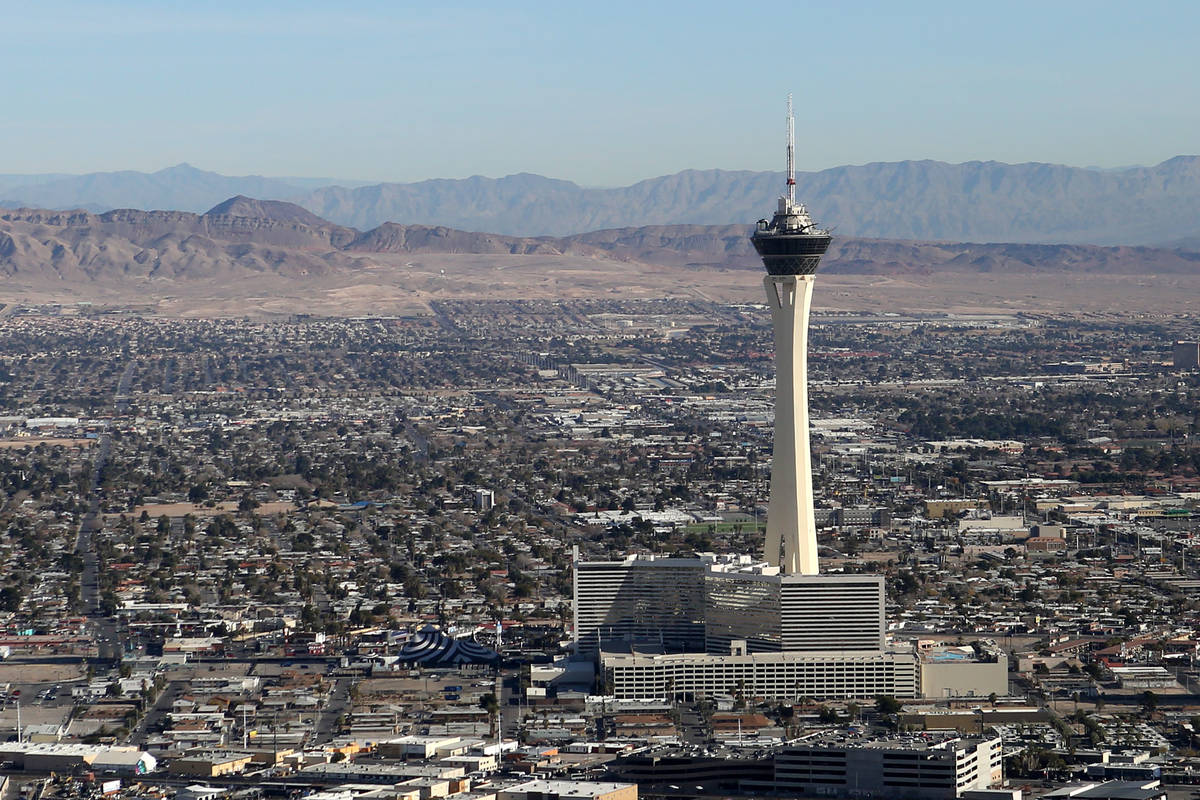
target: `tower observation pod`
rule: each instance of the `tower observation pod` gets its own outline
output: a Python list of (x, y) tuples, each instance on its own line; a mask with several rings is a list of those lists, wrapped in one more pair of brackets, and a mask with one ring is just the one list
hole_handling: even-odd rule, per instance
[(764, 282), (773, 322), (776, 368), (776, 386), (774, 448), (764, 559), (785, 574), (813, 575), (819, 572), (813, 505), (812, 470), (810, 452), (807, 383), (807, 342), (809, 311), (815, 275), (821, 258), (832, 241), (828, 230), (816, 228), (803, 204), (796, 202), (794, 163), (794, 119), (789, 95), (787, 121), (787, 194), (780, 198), (772, 220), (759, 220), (751, 240), (767, 271)]

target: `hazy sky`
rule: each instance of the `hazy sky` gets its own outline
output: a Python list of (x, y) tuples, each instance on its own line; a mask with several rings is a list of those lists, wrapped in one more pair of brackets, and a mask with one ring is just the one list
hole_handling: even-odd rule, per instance
[(0, 99), (0, 173), (156, 170), (182, 161), (224, 173), (404, 180), (534, 172), (593, 185), (619, 185), (688, 168), (781, 169), (784, 102), (788, 90), (796, 95), (799, 169), (906, 159), (1037, 161), (1106, 166), (1155, 163), (1173, 155), (1200, 152), (1200, 2), (1061, 2), (771, 3), (619, 1), (531, 3), (511, 2), (11, 2), (0, 0)]

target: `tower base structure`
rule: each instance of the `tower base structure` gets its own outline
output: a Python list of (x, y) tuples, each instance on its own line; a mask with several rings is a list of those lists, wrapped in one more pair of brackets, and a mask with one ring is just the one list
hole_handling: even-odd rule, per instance
[(818, 555), (813, 506), (812, 468), (810, 459), (807, 378), (807, 349), (808, 325), (814, 275), (770, 274), (763, 278), (772, 317), (775, 347), (776, 381), (774, 447), (764, 558), (768, 564), (778, 566), (783, 574), (814, 575), (818, 573)]

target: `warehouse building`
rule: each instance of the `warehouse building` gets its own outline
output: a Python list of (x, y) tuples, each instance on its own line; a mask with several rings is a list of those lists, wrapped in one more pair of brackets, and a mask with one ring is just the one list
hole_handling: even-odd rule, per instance
[(133, 747), (91, 745), (68, 743), (47, 743), (9, 742), (0, 744), (0, 761), (10, 761), (16, 769), (39, 773), (58, 772), (69, 772), (78, 768), (84, 768), (97, 773), (114, 773), (121, 776), (136, 776), (149, 774), (157, 769), (157, 761), (153, 755)]

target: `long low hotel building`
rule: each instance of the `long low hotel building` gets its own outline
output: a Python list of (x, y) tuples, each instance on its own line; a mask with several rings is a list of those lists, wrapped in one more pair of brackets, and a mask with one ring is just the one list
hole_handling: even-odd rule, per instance
[(978, 658), (956, 653), (954, 660), (942, 660), (937, 653), (918, 653), (901, 645), (874, 652), (834, 651), (747, 653), (738, 650), (735, 642), (734, 653), (727, 655), (694, 653), (648, 654), (603, 652), (600, 659), (607, 692), (622, 699), (669, 698), (692, 699), (700, 697), (734, 696), (791, 702), (803, 697), (819, 700), (870, 699), (882, 694), (901, 699), (971, 697), (1008, 694), (1008, 658), (1000, 652)]
[(737, 696), (794, 701), (804, 697), (820, 700), (848, 698), (870, 698), (880, 695), (907, 698), (920, 697), (920, 666), (917, 656), (911, 652), (782, 652), (726, 655), (694, 654), (635, 655), (603, 653), (602, 667), (609, 693), (620, 699), (651, 698), (692, 698), (722, 696)]

